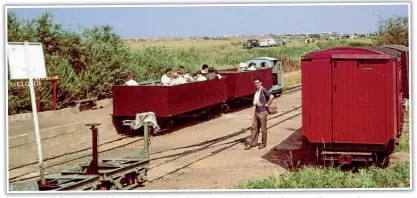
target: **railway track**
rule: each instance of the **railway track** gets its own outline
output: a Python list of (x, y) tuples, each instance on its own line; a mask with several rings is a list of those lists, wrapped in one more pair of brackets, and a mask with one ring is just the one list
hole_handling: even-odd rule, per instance
[[(238, 131), (221, 137), (190, 145), (168, 149), (156, 152), (150, 154), (151, 156), (167, 152), (201, 146), (200, 148), (192, 149), (184, 151), (179, 153), (166, 155), (159, 157), (151, 158), (151, 162), (160, 159), (172, 158), (176, 157), (161, 164), (159, 164), (150, 168), (151, 169), (155, 168), (164, 164), (170, 162), (188, 155), (202, 151), (209, 148), (215, 147), (215, 144), (219, 143), (223, 141), (228, 140), (239, 135), (243, 134), (251, 129), (248, 127)], [(10, 182), (15, 182), (24, 181), (29, 179), (33, 179), (39, 177), (39, 175), (37, 175), (20, 179), (19, 178), (26, 175), (38, 172), (37, 170), (33, 171), (30, 171), (10, 179)], [(228, 145), (218, 150), (216, 153), (231, 147), (242, 142), (251, 136), (249, 135), (242, 138), (240, 138), (224, 143)], [(46, 166), (45, 169), (54, 167), (65, 164), (74, 160), (83, 159), (81, 158), (91, 157), (91, 154), (87, 154), (87, 155), (80, 157), (58, 162), (52, 165)], [(272, 117), (268, 118), (268, 121), (272, 120), (291, 113), (300, 109), (301, 105), (292, 109)], [(142, 139), (137, 139), (122, 145), (119, 145), (110, 149), (105, 150), (101, 151), (101, 153), (105, 152), (119, 148), (122, 148), (133, 143), (141, 140)], [(275, 124), (268, 126), (268, 129), (273, 127), (283, 122), (291, 119), (301, 114), (302, 113), (297, 113), (297, 114)], [(44, 173), (47, 175), (56, 174), (61, 171), (51, 171)], [(194, 163), (198, 161), (192, 162)]]
[[(157, 167), (178, 159), (205, 149), (212, 148), (218, 146), (225, 145), (227, 145), (213, 151), (209, 152), (209, 154), (195, 160), (191, 162), (172, 171), (168, 172), (163, 175), (153, 179), (149, 181), (151, 182), (156, 181), (168, 175), (172, 174), (181, 170), (195, 163), (208, 158), (221, 152), (233, 147), (234, 146), (241, 143), (244, 143), (245, 140), (251, 136), (249, 135), (244, 137), (235, 139), (231, 141), (216, 145), (215, 144), (231, 138), (229, 138), (220, 140), (216, 142), (213, 142), (203, 147), (196, 149), (191, 150), (173, 155), (156, 158), (150, 160), (154, 160), (159, 159), (167, 157), (172, 157), (176, 156), (177, 157), (156, 165), (149, 168), (149, 170), (151, 170)], [(292, 119), (300, 115), (301, 115), (301, 113), (297, 113), (297, 114), (291, 116), (279, 122), (272, 125), (268, 126), (268, 130), (269, 129), (280, 124), (284, 122)], [(293, 110), (297, 110), (299, 108), (297, 108)], [(271, 131), (267, 132), (271, 134)]]
[[(44, 159), (45, 162), (48, 161), (69, 155), (76, 154), (81, 152), (88, 151), (92, 148), (90, 147), (86, 147), (81, 149), (61, 154), (47, 158)], [(285, 89), (282, 94), (286, 94), (291, 93), (297, 91), (301, 89), (301, 85), (299, 84)], [(28, 163), (16, 166), (13, 167), (9, 169), (9, 171), (19, 169), (27, 166), (34, 165), (38, 164), (38, 161), (33, 161)], [(130, 137), (123, 137), (105, 142), (98, 145), (99, 147), (102, 146), (113, 143), (119, 142), (125, 139), (132, 138)], [(12, 147), (13, 148), (14, 148), (25, 145), (30, 143), (27, 143)], [(140, 139), (134, 139), (133, 142), (143, 140), (143, 138), (138, 138)], [(67, 135), (71, 133), (75, 133), (78, 131), (76, 131), (72, 132), (63, 134), (61, 135)], [(108, 150), (104, 150), (98, 153), (102, 153), (114, 149), (110, 149)], [(110, 130), (105, 130), (107, 131), (101, 131), (101, 133), (103, 133), (108, 131)], [(44, 168), (49, 168), (55, 166), (54, 164), (53, 166), (46, 167)], [(48, 139), (52, 139), (50, 138), (45, 138), (41, 140)], [(86, 155), (82, 157), (85, 157), (89, 155)], [(55, 136), (53, 137), (57, 137), (59, 136)]]
[[(151, 160), (170, 158), (177, 157), (174, 160), (185, 156), (194, 153), (210, 148), (214, 145), (222, 141), (235, 137), (244, 133), (251, 128), (248, 127), (231, 134), (226, 135), (221, 137), (190, 145), (168, 149), (152, 153), (150, 153), (151, 156), (167, 152), (201, 146), (201, 148), (193, 149), (188, 150), (183, 152), (163, 156), (154, 158), (151, 158)], [(56, 163), (52, 163), (46, 166), (45, 165), (45, 170), (53, 168), (71, 162), (75, 160), (79, 160), (87, 157), (91, 157), (91, 153), (86, 153), (86, 154), (68, 159), (70, 155), (74, 155), (84, 151), (88, 151), (92, 148), (88, 147), (75, 151), (69, 152), (56, 156), (51, 157), (44, 160), (44, 162), (48, 162), (52, 160), (58, 161)], [(135, 137), (123, 137), (114, 140), (108, 141), (99, 145), (102, 148), (110, 144), (116, 144), (116, 146), (112, 146), (108, 148), (104, 149), (100, 149), (100, 153), (102, 153), (121, 148), (125, 147), (139, 141), (143, 140), (143, 138)], [(21, 177), (28, 175), (38, 172), (38, 170), (34, 170), (36, 171), (31, 171), (20, 174), (11, 178), (9, 178), (9, 182), (14, 182), (23, 181), (39, 177), (39, 175), (34, 175), (30, 177)], [(231, 144), (218, 150), (223, 150), (227, 149), (230, 145), (234, 146), (250, 136), (245, 136), (247, 137), (237, 139), (225, 144)], [(294, 92), (300, 90), (301, 85), (297, 85), (286, 89), (282, 94), (286, 94)], [(268, 118), (268, 120), (275, 119), (292, 112), (298, 110), (301, 106), (295, 108), (272, 117)], [(11, 168), (9, 171), (37, 165), (37, 162), (31, 162), (22, 165)], [(50, 171), (45, 173), (47, 175), (55, 174), (61, 171)], [(269, 127), (276, 126), (273, 125)], [(129, 139), (129, 141), (125, 140)]]

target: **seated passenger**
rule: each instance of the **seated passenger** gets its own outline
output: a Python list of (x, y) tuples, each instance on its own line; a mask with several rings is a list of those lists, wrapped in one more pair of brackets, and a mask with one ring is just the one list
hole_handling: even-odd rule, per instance
[(185, 72), (187, 73), (183, 76), (186, 81), (189, 82), (193, 82), (194, 80), (192, 76), (191, 77), (190, 72)]
[(140, 85), (134, 80), (133, 79), (134, 75), (131, 73), (128, 74), (128, 78), (129, 80), (124, 84), (127, 85), (132, 86), (136, 85)]
[(235, 65), (235, 71), (240, 72), (241, 71), (240, 66), (241, 65)]
[(208, 80), (217, 79), (218, 79), (217, 75), (215, 73), (215, 69), (212, 67), (211, 66), (208, 70), (208, 74), (206, 76)]
[(215, 70), (215, 74), (217, 75), (218, 79), (221, 79), (222, 77), (218, 72), (216, 68)]
[(249, 65), (249, 68), (246, 70), (251, 71), (255, 71), (256, 69), (256, 64), (253, 62), (252, 61)]
[(201, 73), (203, 74), (207, 74), (209, 72), (207, 71), (209, 67), (207, 64), (203, 64), (202, 67)]
[(171, 70), (172, 71), (171, 69), (167, 69), (165, 74), (161, 77), (161, 84), (167, 86), (167, 85), (171, 85), (172, 78), (172, 74)]
[(183, 75), (184, 73), (184, 67), (181, 65), (180, 65), (178, 70), (178, 74)]
[(171, 85), (175, 85), (184, 84), (188, 82), (181, 76), (176, 72), (173, 73), (173, 78), (171, 82)]
[(203, 76), (201, 71), (198, 71), (196, 77), (197, 77), (196, 80), (199, 81), (204, 81), (208, 79), (204, 76)]
[(248, 65), (245, 63), (243, 62), (239, 64), (239, 71), (245, 71), (247, 69)]

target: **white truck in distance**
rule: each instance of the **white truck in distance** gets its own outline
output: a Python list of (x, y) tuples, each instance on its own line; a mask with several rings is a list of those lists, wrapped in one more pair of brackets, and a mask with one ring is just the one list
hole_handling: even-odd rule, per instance
[(259, 46), (262, 47), (273, 47), (278, 45), (277, 41), (274, 39), (263, 39), (259, 42)]

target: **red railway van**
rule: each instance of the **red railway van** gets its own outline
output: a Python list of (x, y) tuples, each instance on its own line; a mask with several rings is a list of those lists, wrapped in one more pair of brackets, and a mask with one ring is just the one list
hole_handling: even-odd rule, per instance
[(388, 46), (383, 46), (383, 47), (396, 50), (400, 52), (401, 54), (401, 59), (402, 77), (402, 84), (403, 94), (404, 98), (410, 99), (409, 98), (409, 48), (401, 45), (386, 45)]
[(394, 145), (400, 133), (402, 117), (401, 94), (401, 58), (399, 54), (380, 47), (344, 47), (342, 48), (332, 48), (307, 54), (302, 59), (302, 134), (310, 143), (325, 148), (328, 156), (325, 160), (345, 159), (339, 152), (363, 152), (355, 157), (348, 153), (350, 159), (369, 161), (376, 152), (382, 155), (388, 155), (393, 151)]
[(255, 93), (256, 89), (254, 84), (254, 80), (259, 77), (262, 81), (262, 85), (267, 89), (272, 89), (273, 83), (272, 68), (268, 68), (264, 69), (259, 69), (255, 71), (246, 71), (242, 72), (223, 70), (219, 70), (219, 74), (228, 78), (228, 87), (227, 85), (228, 93), (228, 98), (231, 99), (247, 96)]

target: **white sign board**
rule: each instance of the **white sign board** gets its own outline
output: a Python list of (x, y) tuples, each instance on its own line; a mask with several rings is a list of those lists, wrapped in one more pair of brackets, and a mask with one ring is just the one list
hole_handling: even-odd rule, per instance
[(25, 46), (23, 42), (8, 42), (8, 59), (10, 71), (10, 76), (12, 80), (17, 79), (29, 79), (27, 68), (29, 68), (29, 72), (32, 78), (47, 78), (46, 69), (43, 48), (41, 43), (28, 43), (25, 51)]
[(10, 75), (11, 79), (29, 79), (29, 84), (32, 107), (33, 118), (34, 124), (35, 134), (37, 146), (40, 169), (41, 181), (41, 185), (45, 184), (43, 161), (42, 153), (41, 140), (39, 129), (39, 124), (37, 114), (36, 104), (35, 93), (33, 82), (33, 78), (45, 78), (47, 77), (44, 57), (42, 45), (41, 43), (17, 42), (8, 42), (8, 50), (7, 52), (10, 71)]

